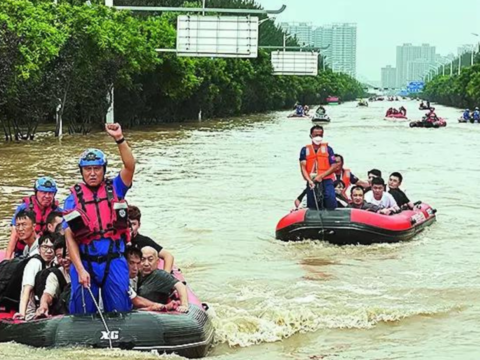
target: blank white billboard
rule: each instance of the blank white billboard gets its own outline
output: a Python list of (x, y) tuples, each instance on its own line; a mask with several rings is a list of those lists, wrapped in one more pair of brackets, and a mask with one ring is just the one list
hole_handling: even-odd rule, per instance
[(216, 16), (200, 16), (182, 15), (177, 18), (177, 56), (204, 57), (255, 58), (258, 56), (258, 17)]
[(274, 75), (288, 75), (311, 76), (316, 76), (318, 73), (318, 53), (314, 52), (275, 51), (271, 53), (271, 57)]

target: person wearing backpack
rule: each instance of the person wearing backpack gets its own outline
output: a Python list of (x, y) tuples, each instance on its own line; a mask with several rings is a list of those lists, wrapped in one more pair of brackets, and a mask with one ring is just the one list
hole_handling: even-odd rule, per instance
[(23, 270), (19, 303), (19, 310), (12, 318), (22, 320), (30, 320), (34, 317), (36, 309), (34, 295), (34, 288), (36, 275), (44, 269), (49, 267), (54, 258), (54, 248), (53, 244), (54, 240), (54, 236), (50, 234), (42, 235), (38, 241), (39, 247), (39, 254), (30, 257), (26, 259), (27, 262)]
[(53, 266), (38, 273), (35, 280), (35, 297), (39, 305), (35, 314), (35, 318), (39, 318), (51, 315), (55, 315), (68, 314), (68, 310), (71, 290), (70, 267), (71, 261), (66, 248), (65, 236), (58, 236), (54, 243), (55, 256), (58, 266)]

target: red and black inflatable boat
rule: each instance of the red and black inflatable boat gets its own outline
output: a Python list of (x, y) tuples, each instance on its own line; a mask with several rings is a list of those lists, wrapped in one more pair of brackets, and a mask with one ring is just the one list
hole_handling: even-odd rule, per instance
[(283, 241), (299, 241), (309, 239), (326, 241), (337, 245), (358, 244), (368, 245), (375, 243), (390, 243), (410, 240), (427, 226), (431, 225), (436, 219), (436, 210), (426, 204), (422, 203), (413, 210), (406, 210), (396, 214), (388, 216), (357, 209), (318, 210), (302, 209), (294, 211), (282, 218), (279, 222), (276, 229), (276, 238)]

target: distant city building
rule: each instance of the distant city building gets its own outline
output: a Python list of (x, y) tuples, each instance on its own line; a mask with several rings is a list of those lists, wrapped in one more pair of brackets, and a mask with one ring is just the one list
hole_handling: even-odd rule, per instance
[(425, 76), (432, 68), (432, 63), (424, 59), (420, 58), (412, 61), (409, 61), (407, 65), (407, 74), (406, 83), (418, 81), (423, 80)]
[(308, 23), (304, 22), (300, 23), (293, 23), (283, 22), (279, 24), (283, 29), (285, 31), (291, 35), (296, 37), (300, 45), (313, 45), (313, 40), (312, 36), (313, 34), (313, 30), (312, 23)]
[(396, 88), (396, 68), (395, 68), (390, 65), (387, 66), (381, 69), (381, 87), (384, 88)]
[(344, 72), (355, 78), (356, 74), (356, 63), (357, 31), (356, 24), (343, 23), (341, 24), (333, 24), (314, 28), (308, 23), (281, 23), (280, 26), (290, 34), (296, 36), (300, 44), (311, 44), (317, 47), (322, 48), (329, 47), (320, 53), (326, 58), (325, 63), (335, 72)]
[(396, 57), (396, 79), (397, 77), (396, 85), (398, 88), (402, 88), (410, 81), (418, 81), (422, 80), (425, 73), (420, 74), (418, 69), (426, 68), (425, 72), (428, 72), (430, 68), (434, 67), (436, 63), (436, 54), (435, 47), (428, 44), (423, 44), (420, 46), (415, 46), (409, 43), (397, 46)]

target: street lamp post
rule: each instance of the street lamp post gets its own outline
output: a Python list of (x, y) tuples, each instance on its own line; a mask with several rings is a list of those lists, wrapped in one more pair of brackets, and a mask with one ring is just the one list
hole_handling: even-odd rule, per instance
[(459, 55), (458, 68), (458, 75), (462, 74), (461, 73), (461, 60), (462, 54)]

